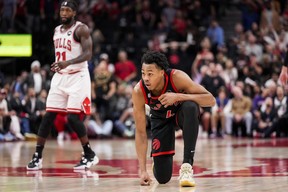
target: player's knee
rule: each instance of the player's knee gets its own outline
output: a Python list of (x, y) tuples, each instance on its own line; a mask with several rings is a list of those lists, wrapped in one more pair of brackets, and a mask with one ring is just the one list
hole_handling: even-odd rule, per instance
[(78, 114), (68, 114), (67, 117), (68, 123), (71, 124), (77, 124), (78, 122), (79, 120), (80, 122), (80, 118)]
[(46, 112), (46, 114), (44, 116), (38, 131), (38, 136), (45, 138), (47, 138), (50, 132), (51, 128), (51, 122), (55, 122), (54, 121), (56, 117), (57, 113), (51, 112)]
[(185, 101), (184, 103), (183, 101), (182, 108), (184, 112), (190, 112), (188, 113), (194, 112), (198, 113), (199, 109), (199, 107), (197, 103), (192, 101)]
[(172, 166), (173, 160), (172, 156), (158, 156), (153, 158), (154, 160), (154, 164), (153, 171), (155, 179), (157, 180), (159, 184), (164, 184), (170, 181), (170, 180), (172, 176)]
[(71, 127), (76, 133), (79, 138), (80, 138), (86, 135), (86, 129), (83, 123), (80, 119), (80, 118), (79, 114), (68, 114), (67, 118), (68, 122), (68, 123)]
[(161, 175), (163, 176), (155, 177), (155, 178), (159, 184), (165, 184), (169, 182), (171, 178), (171, 174), (170, 176), (168, 175)]

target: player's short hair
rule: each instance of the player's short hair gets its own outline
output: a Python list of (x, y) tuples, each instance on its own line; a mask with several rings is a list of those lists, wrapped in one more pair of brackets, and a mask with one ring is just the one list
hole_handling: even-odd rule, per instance
[(72, 10), (77, 12), (78, 8), (78, 3), (74, 0), (63, 0), (61, 4), (61, 7), (64, 6), (71, 8)]
[(141, 64), (145, 63), (146, 64), (155, 64), (162, 69), (166, 71), (169, 67), (169, 64), (166, 56), (162, 53), (157, 51), (152, 51), (150, 50), (148, 51), (143, 55), (141, 60)]

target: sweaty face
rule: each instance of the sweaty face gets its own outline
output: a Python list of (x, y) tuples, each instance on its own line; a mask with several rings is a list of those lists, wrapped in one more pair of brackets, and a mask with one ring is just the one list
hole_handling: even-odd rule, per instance
[(76, 14), (77, 13), (70, 8), (71, 7), (62, 6), (60, 9), (60, 20), (61, 24), (67, 25), (71, 23), (73, 18)]
[(146, 87), (151, 91), (156, 90), (160, 90), (164, 87), (162, 87), (164, 84), (164, 70), (159, 68), (156, 64), (147, 64), (143, 63), (142, 68), (142, 72), (141, 70), (142, 76), (142, 78)]

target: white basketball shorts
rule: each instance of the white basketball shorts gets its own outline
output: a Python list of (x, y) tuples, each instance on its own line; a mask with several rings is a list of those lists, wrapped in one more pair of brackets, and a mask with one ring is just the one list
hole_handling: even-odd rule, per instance
[(91, 82), (89, 73), (88, 69), (86, 69), (76, 73), (70, 74), (63, 74), (55, 73), (53, 77), (51, 82), (51, 86), (48, 95), (46, 105), (46, 111), (55, 112), (79, 113), (83, 112), (88, 115), (91, 113)]

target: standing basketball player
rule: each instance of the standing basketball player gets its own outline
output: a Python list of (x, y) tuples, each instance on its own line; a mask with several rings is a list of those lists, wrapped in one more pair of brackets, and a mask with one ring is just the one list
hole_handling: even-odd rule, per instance
[(98, 163), (98, 159), (94, 152), (90, 147), (85, 127), (80, 116), (84, 113), (86, 114), (90, 114), (90, 99), (91, 91), (90, 80), (87, 61), (91, 58), (92, 52), (92, 41), (88, 27), (84, 24), (75, 20), (77, 5), (73, 0), (65, 0), (61, 3), (60, 12), (61, 25), (55, 28), (53, 40), (54, 40), (55, 52), (55, 62), (51, 66), (51, 70), (55, 72), (55, 73), (52, 79), (51, 86), (48, 96), (46, 106), (46, 113), (39, 128), (37, 140), (36, 151), (27, 167), (28, 170), (37, 170), (42, 168), (42, 153), (46, 139), (48, 136), (57, 113), (68, 113), (68, 122), (73, 129), (77, 134), (81, 142), (84, 152), (81, 160), (73, 169), (84, 169), (89, 167)]
[(174, 150), (175, 134), (175, 125), (178, 125), (183, 130), (184, 148), (184, 154), (183, 163), (179, 172), (180, 176), (179, 181), (180, 186), (195, 186), (192, 167), (198, 131), (199, 122), (198, 118), (199, 114), (199, 106), (208, 107), (215, 105), (215, 98), (202, 86), (193, 82), (187, 74), (182, 71), (168, 68), (169, 66), (167, 59), (162, 53), (150, 51), (143, 55), (141, 62), (142, 64), (142, 79), (134, 88), (132, 97), (133, 101), (134, 113), (136, 124), (136, 149), (141, 172), (140, 181), (140, 185), (149, 185), (151, 181), (146, 169), (147, 136), (146, 132), (145, 109), (145, 104), (150, 105), (150, 114), (152, 134), (152, 155), (154, 163), (153, 172), (156, 179), (160, 184), (165, 184), (171, 179)]

